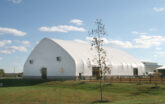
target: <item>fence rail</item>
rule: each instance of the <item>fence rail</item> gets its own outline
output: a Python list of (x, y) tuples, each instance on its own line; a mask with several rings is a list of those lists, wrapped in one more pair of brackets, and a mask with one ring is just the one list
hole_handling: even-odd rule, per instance
[(165, 84), (165, 77), (161, 77), (160, 75), (160, 77), (150, 76), (138, 76), (136, 77), (116, 77), (104, 78), (106, 79), (103, 81), (108, 81), (114, 83), (146, 83), (151, 84), (155, 83), (160, 84)]

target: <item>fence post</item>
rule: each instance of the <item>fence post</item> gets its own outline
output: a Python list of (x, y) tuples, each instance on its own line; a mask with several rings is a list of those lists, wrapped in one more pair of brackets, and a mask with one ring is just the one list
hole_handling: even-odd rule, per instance
[(141, 85), (142, 84), (141, 77), (140, 75), (139, 77), (139, 84)]
[(111, 77), (111, 83), (113, 83), (113, 77)]
[(161, 76), (161, 84), (163, 84), (163, 76)]
[(129, 76), (129, 81), (131, 84), (131, 76)]
[(150, 85), (152, 82), (151, 75), (149, 75), (150, 80), (149, 81)]

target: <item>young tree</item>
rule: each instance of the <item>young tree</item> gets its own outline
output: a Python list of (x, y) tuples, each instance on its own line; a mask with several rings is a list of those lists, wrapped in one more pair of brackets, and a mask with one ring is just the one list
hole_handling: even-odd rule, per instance
[(97, 53), (95, 58), (93, 60), (95, 64), (96, 62), (96, 64), (98, 68), (99, 73), (100, 87), (100, 99), (102, 103), (103, 99), (103, 89), (102, 91), (103, 87), (102, 82), (103, 78), (108, 72), (110, 75), (110, 68), (111, 67), (107, 66), (107, 59), (106, 50), (105, 52), (103, 45), (104, 47), (104, 36), (107, 35), (105, 31), (105, 27), (101, 20), (102, 19), (97, 19), (95, 23), (97, 27), (96, 29), (91, 29), (93, 30), (89, 31), (89, 36), (93, 37), (92, 38), (91, 43), (91, 47), (92, 47), (91, 49), (96, 51), (96, 53)]

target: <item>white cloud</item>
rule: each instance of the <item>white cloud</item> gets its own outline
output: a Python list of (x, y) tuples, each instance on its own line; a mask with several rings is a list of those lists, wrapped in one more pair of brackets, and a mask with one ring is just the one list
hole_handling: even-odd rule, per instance
[(2, 47), (6, 45), (7, 44), (11, 44), (13, 42), (10, 40), (3, 40), (1, 41), (0, 42), (0, 47)]
[[(145, 32), (140, 32), (134, 31), (130, 33), (135, 34), (141, 35), (139, 37), (133, 40), (132, 44), (134, 44), (133, 47), (134, 48), (150, 48), (154, 46), (161, 46), (164, 42), (165, 44), (165, 37), (160, 35), (158, 35), (152, 36)], [(155, 31), (158, 29), (154, 28), (150, 28), (149, 31)]]
[(156, 12), (163, 12), (165, 9), (164, 7), (155, 7), (152, 9)]
[(137, 35), (147, 35), (149, 33), (143, 32), (132, 31), (131, 33)]
[[(104, 42), (104, 44), (108, 45), (108, 44), (119, 47), (126, 48), (132, 48), (133, 47), (131, 42), (125, 41), (127, 42), (123, 42), (118, 40), (109, 40), (105, 38), (102, 38)], [(78, 39), (73, 40), (80, 43), (88, 44), (90, 40), (91, 41), (94, 39), (91, 37), (86, 37), (86, 41), (85, 41)]]
[(165, 55), (165, 51), (160, 51), (162, 52), (157, 52), (158, 55), (164, 56)]
[(159, 51), (160, 50), (162, 50), (162, 48), (158, 47), (154, 48)]
[[(127, 41), (125, 42), (118, 40), (109, 40), (105, 38), (102, 38), (102, 39), (104, 42), (104, 44), (108, 45), (108, 44), (119, 47), (126, 48), (132, 48), (133, 47), (132, 43)], [(93, 39), (93, 37), (86, 37), (87, 42), (88, 41), (92, 41)]]
[(42, 26), (44, 27), (40, 27), (40, 31), (49, 32), (63, 32), (76, 31), (84, 32), (87, 31), (83, 28), (73, 26), (67, 25), (61, 25), (57, 26), (49, 27)]
[(22, 0), (8, 0), (14, 3), (18, 4), (22, 2)]
[(2, 50), (0, 50), (0, 54), (11, 54), (17, 52), (15, 51), (23, 52), (27, 52), (28, 51), (26, 47), (20, 46), (8, 46), (10, 47), (6, 47), (6, 49)]
[(18, 43), (20, 43), (24, 45), (29, 45), (30, 43), (30, 41), (26, 40), (21, 40), (23, 41), (18, 40), (14, 40)]
[[(105, 38), (100, 38), (103, 40), (104, 44), (108, 44), (109, 42), (110, 41)], [(86, 41), (92, 41), (93, 39), (93, 37), (86, 37)]]
[[(109, 40), (105, 38), (102, 38), (102, 39), (104, 42), (104, 44), (108, 44), (119, 47), (128, 48), (132, 48), (133, 47), (131, 42), (125, 41), (127, 42), (125, 42), (118, 40)], [(94, 39), (91, 37), (86, 37), (87, 42), (88, 41), (92, 41)]]
[[(159, 50), (161, 50), (161, 48), (157, 46), (160, 46), (165, 43), (165, 37), (158, 35), (158, 36), (142, 35), (141, 36), (135, 39), (131, 42), (132, 41), (128, 41), (114, 40), (109, 40), (105, 38), (103, 38), (105, 44), (108, 44), (113, 45), (118, 47), (127, 48), (150, 48), (156, 46), (158, 47), (154, 49)], [(86, 40), (89, 41), (93, 40), (93, 38), (91, 37), (86, 37)]]
[(0, 54), (10, 54), (16, 52), (12, 50), (4, 49), (6, 50), (0, 50)]
[[(161, 50), (163, 49), (159, 47), (165, 43), (165, 36), (155, 35), (156, 36), (146, 35), (140, 35), (139, 37), (132, 40), (133, 41), (128, 41), (114, 40), (110, 39), (112, 40), (108, 40), (107, 38), (103, 38), (101, 39), (105, 42), (103, 43), (107, 45), (115, 46), (123, 48), (149, 48), (153, 47), (157, 50)], [(88, 42), (93, 40), (93, 37), (86, 37), (86, 41), (81, 40), (77, 39), (73, 40), (75, 41), (83, 43), (90, 43)], [(139, 33), (138, 31), (138, 34), (148, 34), (146, 33)]]
[(92, 41), (93, 39), (93, 37), (86, 37), (87, 42), (88, 41)]
[(21, 44), (25, 45), (29, 45), (30, 43), (30, 41), (25, 40), (21, 42), (23, 43)]
[(165, 51), (161, 51), (162, 49), (161, 50), (157, 50), (157, 52), (152, 56), (155, 57), (160, 57), (165, 56)]
[(25, 47), (21, 46), (9, 46), (11, 47), (7, 47), (7, 49), (15, 51), (26, 52), (27, 52), (27, 49)]
[(131, 42), (127, 41), (125, 42), (117, 40), (111, 40), (109, 43), (112, 45), (124, 48), (133, 48), (133, 46)]
[(165, 37), (161, 36), (153, 36), (145, 35), (141, 35), (139, 38), (135, 39), (134, 38), (135, 44), (135, 48), (149, 48), (153, 46), (158, 46), (162, 45), (165, 41)]
[(106, 38), (102, 38), (102, 39), (104, 43), (105, 44), (109, 44), (110, 43), (108, 39)]
[(26, 34), (26, 33), (16, 29), (12, 28), (8, 28), (0, 27), (0, 33), (1, 35), (6, 34), (10, 34), (16, 36), (25, 36)]
[(82, 25), (83, 23), (83, 21), (78, 19), (74, 19), (69, 22), (77, 25)]

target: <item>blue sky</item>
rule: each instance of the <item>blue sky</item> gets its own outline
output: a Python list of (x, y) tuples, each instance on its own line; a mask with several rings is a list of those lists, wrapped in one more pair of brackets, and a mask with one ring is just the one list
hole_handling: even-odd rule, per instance
[(165, 0), (0, 0), (0, 68), (5, 69), (5, 72), (22, 72), (24, 63), (31, 51), (41, 39), (45, 37), (66, 40), (71, 40), (79, 42), (86, 42), (89, 38), (88, 34), (88, 30), (94, 28), (94, 22), (97, 18), (101, 19), (105, 25), (108, 36), (105, 36), (106, 44), (123, 50), (136, 57), (141, 60), (157, 62), (162, 65), (165, 65)]

